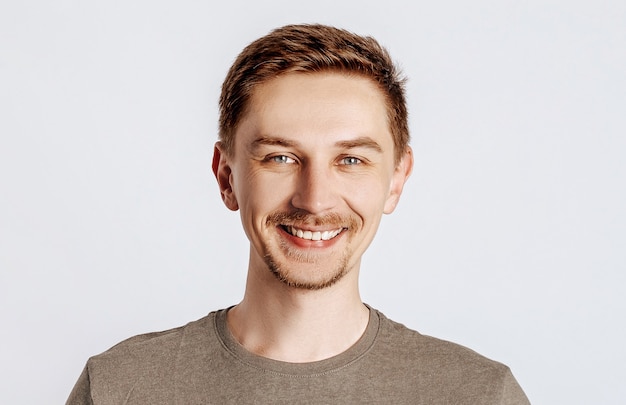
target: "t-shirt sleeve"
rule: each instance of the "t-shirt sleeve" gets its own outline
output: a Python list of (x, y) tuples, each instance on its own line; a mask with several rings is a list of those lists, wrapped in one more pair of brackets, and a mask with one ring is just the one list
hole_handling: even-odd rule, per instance
[(531, 405), (527, 397), (513, 375), (510, 370), (508, 370), (503, 382), (503, 386), (501, 399), (500, 404), (503, 405)]
[(66, 405), (93, 405), (91, 394), (89, 374), (88, 368), (86, 365), (85, 367), (69, 396), (66, 402)]

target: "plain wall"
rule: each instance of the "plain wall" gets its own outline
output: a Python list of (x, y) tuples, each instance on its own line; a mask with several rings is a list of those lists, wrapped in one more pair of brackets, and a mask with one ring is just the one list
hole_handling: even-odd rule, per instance
[(407, 76), (411, 127), (416, 166), (396, 213), (384, 218), (376, 240), (365, 255), (361, 281), (362, 299), (392, 318), (424, 333), (457, 342), (508, 365), (534, 404), (616, 404), (626, 402), (625, 340), (626, 198), (626, 1), (327, 1), (308, 2), (278, 1), (60, 1), (1, 2), (0, 7), (0, 325), (0, 404), (63, 403), (89, 357), (132, 335), (178, 326), (241, 300), (249, 250), (237, 214), (224, 208), (209, 166), (216, 135), (218, 89), (234, 57), (247, 43), (286, 23), (321, 22), (372, 35), (388, 48)]

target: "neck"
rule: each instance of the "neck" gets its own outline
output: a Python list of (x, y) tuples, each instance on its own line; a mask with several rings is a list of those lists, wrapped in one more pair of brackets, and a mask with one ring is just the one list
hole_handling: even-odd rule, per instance
[(290, 287), (277, 279), (266, 269), (249, 269), (245, 295), (241, 303), (229, 311), (227, 320), (229, 329), (236, 339), (249, 351), (258, 355), (276, 360), (298, 363), (322, 360), (339, 354), (351, 347), (362, 335), (366, 328), (369, 318), (369, 311), (361, 301), (358, 289), (358, 266), (333, 285), (320, 290), (303, 290)]

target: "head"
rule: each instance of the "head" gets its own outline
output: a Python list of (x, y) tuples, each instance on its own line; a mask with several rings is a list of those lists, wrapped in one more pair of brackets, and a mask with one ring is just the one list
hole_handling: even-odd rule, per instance
[(246, 113), (253, 93), (257, 86), (281, 75), (294, 72), (308, 73), (335, 72), (366, 77), (374, 82), (385, 98), (389, 125), (393, 139), (396, 164), (401, 158), (408, 145), (409, 137), (406, 102), (404, 92), (404, 80), (393, 63), (387, 51), (373, 38), (360, 36), (341, 29), (322, 25), (289, 25), (277, 29), (247, 46), (237, 58), (229, 71), (223, 84), (220, 100), (219, 138), (225, 153), (234, 153), (235, 131)]
[(372, 38), (362, 37), (335, 28), (318, 25), (284, 26), (244, 48), (230, 70), (223, 85), (220, 103), (220, 139), (215, 148), (213, 167), (225, 205), (232, 210), (239, 210), (244, 230), (251, 243), (249, 274), (268, 274), (267, 269), (287, 286), (315, 290), (335, 285), (340, 280), (355, 281), (362, 255), (375, 235), (381, 216), (394, 210), (412, 167), (403, 84), (386, 51)]

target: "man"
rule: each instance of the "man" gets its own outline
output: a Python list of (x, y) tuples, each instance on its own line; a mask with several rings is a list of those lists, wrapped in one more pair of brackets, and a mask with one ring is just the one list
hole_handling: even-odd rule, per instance
[(421, 335), (393, 321), (361, 302), (358, 289), (360, 259), (375, 235), (382, 214), (393, 212), (414, 163), (409, 138), (403, 83), (385, 50), (372, 39), (321, 25), (285, 26), (250, 44), (235, 61), (224, 82), (220, 102), (220, 134), (214, 150), (213, 167), (225, 206), (240, 213), (243, 227), (250, 242), (248, 275), (244, 299), (238, 304), (176, 329), (134, 337), (89, 360), (67, 404), (148, 404), (263, 403), (526, 404), (527, 399), (507, 367), (460, 346)]

